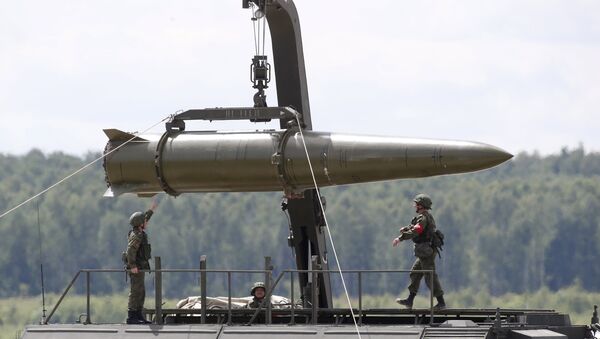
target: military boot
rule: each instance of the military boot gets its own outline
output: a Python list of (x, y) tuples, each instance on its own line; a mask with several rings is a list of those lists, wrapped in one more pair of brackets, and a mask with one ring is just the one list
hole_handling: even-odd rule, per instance
[(139, 318), (138, 320), (137, 312), (132, 310), (128, 310), (128, 316), (126, 320), (126, 323), (129, 324), (141, 324)]
[(147, 324), (152, 324), (152, 322), (145, 319), (145, 318), (142, 313), (142, 311), (137, 311), (137, 315), (139, 319), (142, 322), (140, 323)]
[(436, 298), (438, 302), (434, 307), (434, 310), (437, 311), (446, 309), (446, 304), (442, 294), (442, 296), (441, 296), (436, 297)]
[(130, 310), (128, 310), (128, 317), (126, 321), (127, 324), (143, 324), (146, 322), (145, 321), (141, 316), (140, 318), (141, 312), (139, 316), (138, 313), (138, 311)]
[(412, 309), (414, 299), (416, 296), (416, 294), (414, 293), (410, 293), (408, 297), (405, 299), (396, 298), (396, 302), (404, 306), (408, 309)]

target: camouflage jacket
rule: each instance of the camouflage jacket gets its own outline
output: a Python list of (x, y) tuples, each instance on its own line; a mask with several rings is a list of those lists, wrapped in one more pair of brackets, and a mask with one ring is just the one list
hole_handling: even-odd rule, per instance
[(128, 268), (136, 267), (140, 269), (148, 269), (150, 268), (148, 260), (149, 260), (151, 256), (150, 249), (150, 245), (148, 242), (148, 238), (146, 233), (138, 227), (131, 229), (128, 235), (128, 244), (126, 252), (127, 260), (127, 264)]
[(255, 297), (248, 303), (247, 307), (250, 308), (258, 308), (262, 302), (263, 299), (259, 299)]
[[(412, 239), (416, 243), (430, 242), (432, 235), (435, 231), (436, 227), (435, 221), (432, 215), (427, 211), (423, 211), (411, 220), (410, 228), (406, 231), (401, 233), (399, 239), (404, 240)], [(420, 234), (415, 230), (415, 226), (419, 224), (423, 227), (423, 232)]]

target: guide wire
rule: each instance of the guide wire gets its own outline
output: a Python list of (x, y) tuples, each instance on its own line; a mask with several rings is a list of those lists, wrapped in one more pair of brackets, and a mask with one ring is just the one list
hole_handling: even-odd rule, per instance
[(90, 166), (106, 157), (132, 141), (139, 135), (144, 133), (150, 130), (158, 125), (172, 117), (170, 115), (165, 118), (143, 131), (141, 132), (131, 133), (135, 135), (126, 141), (122, 144), (118, 146), (106, 153), (87, 164), (57, 182), (31, 197), (22, 202), (16, 206), (8, 210), (0, 215), (0, 219), (1, 219), (26, 204), (49, 191), (77, 174), (90, 167)]
[(319, 203), (323, 216), (325, 222), (325, 226), (332, 248), (333, 253), (337, 264), (345, 294), (349, 307), (358, 337), (360, 339), (362, 339), (359, 328), (357, 323), (355, 314), (352, 307), (344, 277), (342, 272), (340, 263), (330, 230), (325, 211), (315, 176), (312, 164), (310, 160), (309, 154), (307, 148), (302, 130), (301, 123), (299, 119), (299, 115), (297, 114), (295, 115), (298, 127), (302, 142), (309, 166), (315, 189), (317, 190), (317, 195)]
[(46, 318), (45, 295), (44, 275), (43, 266), (43, 258), (42, 254), (43, 254), (42, 246), (43, 248), (42, 237), (40, 219), (39, 200), (36, 204), (37, 210), (37, 216), (39, 248), (40, 272), (41, 284), (42, 306), (42, 313), (41, 324), (46, 324)]

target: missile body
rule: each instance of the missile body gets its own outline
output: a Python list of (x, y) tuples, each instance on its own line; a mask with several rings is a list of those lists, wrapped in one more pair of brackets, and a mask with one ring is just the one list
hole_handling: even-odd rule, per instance
[[(283, 131), (243, 132), (188, 132), (166, 133), (162, 135), (142, 135), (105, 157), (104, 166), (109, 189), (105, 195), (111, 196), (126, 193), (149, 195), (165, 191), (174, 195), (191, 192), (217, 192), (284, 191), (288, 194), (299, 193), (314, 186), (309, 165), (300, 132), (295, 128)], [(353, 135), (310, 131), (302, 131), (317, 183), (319, 187), (408, 178), (415, 178), (475, 171), (492, 167), (510, 159), (512, 155), (494, 146), (475, 142)], [(117, 130), (104, 130), (109, 137), (106, 153), (134, 136)]]

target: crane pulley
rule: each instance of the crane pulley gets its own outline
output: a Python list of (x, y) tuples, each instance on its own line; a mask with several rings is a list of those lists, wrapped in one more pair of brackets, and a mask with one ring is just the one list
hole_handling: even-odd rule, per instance
[[(255, 52), (250, 68), (250, 79), (253, 85), (253, 88), (257, 90), (253, 97), (254, 107), (267, 107), (265, 89), (267, 88), (271, 78), (271, 67), (265, 54), (266, 34), (266, 0), (248, 0), (243, 2), (243, 8), (252, 8), (252, 17), (254, 38)], [(270, 120), (253, 120), (255, 122)]]

